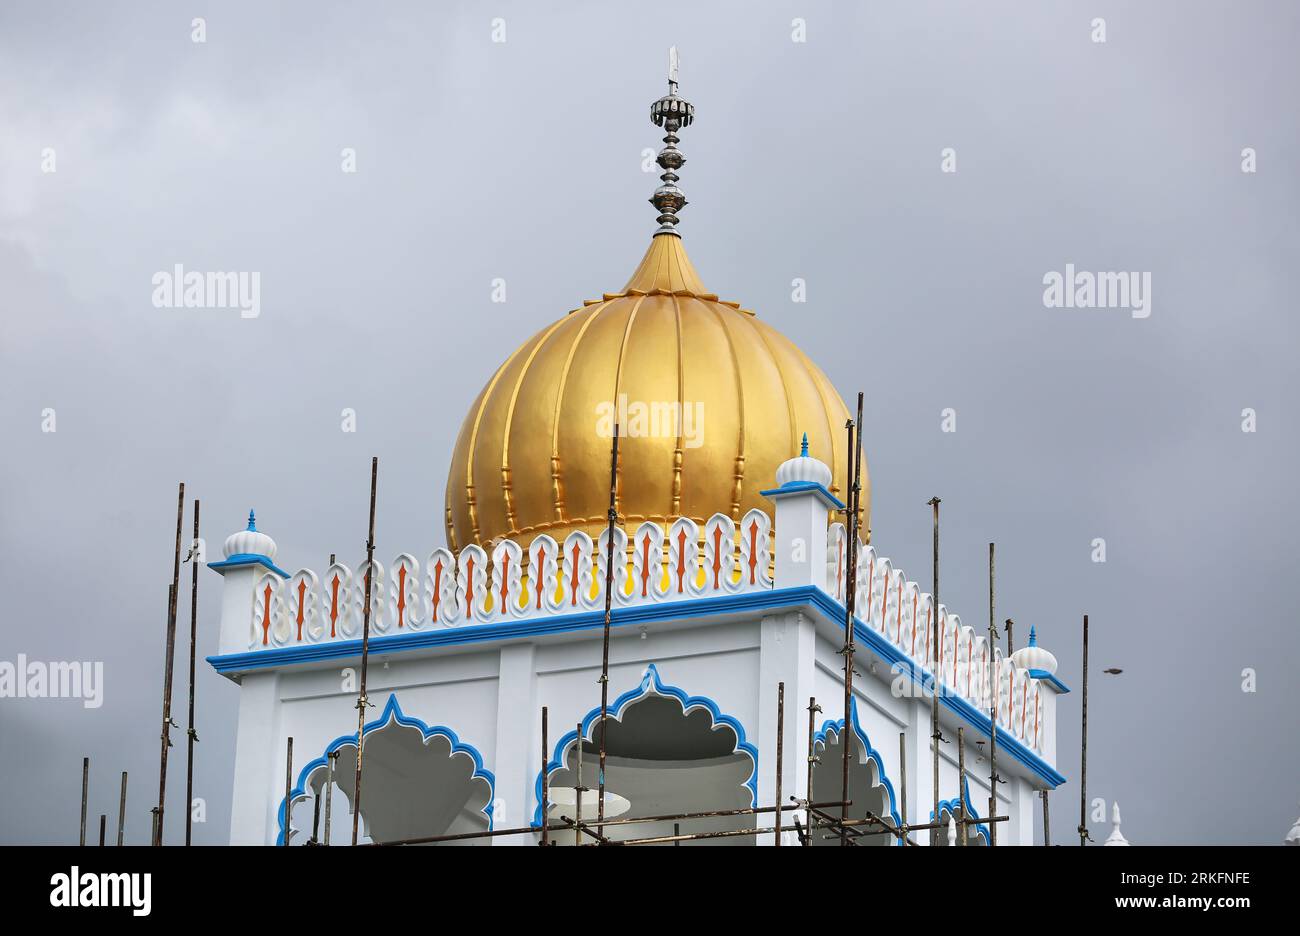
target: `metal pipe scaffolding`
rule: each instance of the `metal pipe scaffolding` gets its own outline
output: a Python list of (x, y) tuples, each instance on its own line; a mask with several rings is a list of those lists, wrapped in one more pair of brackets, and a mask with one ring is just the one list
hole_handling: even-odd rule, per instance
[(124, 825), (125, 820), (128, 777), (128, 773), (124, 770), (122, 774), (119, 807), (117, 839), (117, 846), (123, 846)]
[(1086, 779), (1087, 748), (1088, 674), (1089, 617), (1084, 613), (1083, 620), (1082, 694), (1080, 808), (1080, 820), (1078, 830), (1081, 847), (1086, 845), (1089, 838), (1086, 821), (1087, 790)]
[(541, 786), (541, 820), (542, 824), (541, 845), (550, 845), (549, 834), (549, 821), (547, 816), (549, 809), (549, 773), (547, 769), (548, 763), (548, 706), (542, 706), (541, 713), (541, 763), (542, 767)]
[[(934, 649), (931, 659), (933, 677), (931, 723), (933, 816), (939, 819), (939, 777), (940, 767), (939, 744), (942, 737), (939, 728), (938, 704), (940, 688), (940, 670), (939, 661), (941, 654), (939, 643), (942, 639), (939, 623), (939, 508), (940, 500), (936, 495), (927, 503), (932, 506), (933, 523), (932, 574), (933, 578), (931, 624), (931, 632), (936, 638), (932, 645)], [(934, 836), (931, 832), (929, 844), (934, 845)]]
[[(988, 649), (991, 672), (984, 675), (991, 687), (990, 722), (990, 788), (988, 814), (994, 816), (997, 812), (997, 788), (996, 757), (998, 698), (1000, 691), (1000, 669), (996, 662), (996, 651), (997, 633), (995, 623), (995, 543), (989, 542), (989, 624)], [(989, 846), (996, 846), (996, 826), (990, 826), (989, 837)]]
[[(823, 710), (816, 703), (815, 697), (810, 697), (808, 708), (807, 756), (805, 802), (810, 805), (812, 800), (814, 766), (818, 761), (815, 752), (814, 740), (815, 728), (815, 715)], [(814, 826), (813, 818), (810, 811), (806, 816), (807, 830), (802, 839), (802, 845), (807, 846), (811, 845), (811, 837)]]
[(599, 761), (598, 773), (597, 832), (603, 836), (605, 809), (606, 731), (608, 712), (608, 686), (609, 652), (612, 611), (614, 548), (614, 535), (617, 522), (617, 482), (619, 435), (619, 425), (614, 423), (610, 470), (606, 566), (605, 570), (602, 667), (599, 681), (601, 690)]
[[(775, 803), (780, 806), (782, 799), (783, 745), (784, 727), (784, 696), (785, 684), (782, 680), (778, 685), (776, 756)], [(775, 835), (774, 846), (779, 847), (781, 843), (783, 809), (779, 808), (775, 811)]]
[(327, 755), (327, 773), (324, 791), (326, 797), (325, 808), (324, 833), (323, 844), (329, 847), (331, 835), (331, 820), (334, 778), (334, 767), (339, 753), (335, 752)]
[(195, 675), (197, 620), (197, 597), (199, 562), (200, 500), (194, 499), (193, 536), (190, 553), (192, 565), (190, 636), (189, 647), (189, 661), (187, 749), (185, 846), (190, 846), (192, 835), (194, 748), (198, 738), (195, 727)]
[(293, 739), (291, 735), (287, 740), (285, 782), (284, 791), (283, 826), (283, 846), (288, 847), (290, 843), (291, 829), (291, 807), (293, 752)]
[(964, 745), (964, 727), (958, 726), (958, 758), (959, 768), (958, 791), (958, 818), (959, 846), (967, 846), (967, 813), (965, 792), (966, 788), (966, 775)]
[(360, 685), (357, 703), (358, 717), (352, 830), (352, 845), (357, 846), (361, 811), (363, 760), (363, 742), (365, 710), (369, 703), (366, 694), (370, 629), (375, 513), (377, 478), (377, 457), (373, 457), (370, 492), (366, 571), (364, 579), (365, 594), (363, 602), (363, 628)]
[[(854, 622), (856, 610), (856, 595), (858, 554), (860, 477), (861, 463), (861, 436), (860, 429), (863, 407), (863, 392), (858, 392), (856, 420), (850, 420), (846, 425), (848, 437), (848, 468), (846, 481), (850, 486), (848, 501), (849, 533), (847, 551), (847, 564), (848, 577), (846, 588), (845, 642), (842, 651), (844, 655), (844, 727), (841, 733), (842, 775), (841, 819), (848, 819), (849, 787), (849, 752), (852, 730), (852, 690), (854, 647)], [(848, 845), (847, 834), (841, 833), (841, 847)]]
[(185, 488), (183, 481), (179, 486), (173, 575), (168, 595), (166, 634), (166, 654), (164, 666), (164, 679), (159, 785), (159, 796), (154, 825), (154, 846), (162, 846), (163, 837), (168, 752), (171, 745), (170, 728), (173, 723), (171, 712), (173, 681), (175, 636), (177, 612), (177, 594), (179, 586), (180, 558)]
[(84, 756), (83, 763), (80, 823), (80, 832), (79, 845), (84, 847), (86, 843), (86, 831), (88, 788), (89, 758)]

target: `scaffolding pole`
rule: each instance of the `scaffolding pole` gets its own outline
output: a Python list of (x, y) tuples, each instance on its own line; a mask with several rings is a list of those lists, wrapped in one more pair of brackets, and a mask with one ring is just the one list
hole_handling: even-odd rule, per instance
[(291, 825), (292, 766), (293, 760), (293, 739), (290, 735), (287, 739), (285, 780), (284, 790), (283, 832), (283, 846), (288, 847), (290, 843)]
[[(779, 806), (782, 802), (783, 744), (784, 726), (784, 696), (785, 684), (782, 680), (778, 685), (777, 717), (776, 758), (775, 803)], [(779, 847), (781, 843), (783, 809), (779, 808), (775, 812), (775, 835), (774, 846)]]
[(128, 772), (122, 771), (117, 836), (117, 846), (122, 846), (123, 844), (128, 778)]
[(325, 787), (326, 800), (325, 805), (324, 835), (323, 844), (329, 847), (331, 834), (332, 790), (334, 782), (334, 765), (339, 753), (335, 752), (327, 754), (327, 773)]
[[(844, 663), (844, 727), (841, 733), (842, 776), (841, 819), (848, 819), (849, 787), (849, 751), (852, 729), (852, 695), (854, 647), (854, 621), (856, 609), (856, 597), (859, 521), (859, 503), (861, 456), (859, 427), (862, 419), (863, 393), (858, 392), (856, 420), (849, 420), (846, 425), (848, 439), (846, 480), (849, 485), (848, 508), (849, 532), (847, 554), (848, 579), (846, 585)], [(847, 834), (841, 833), (841, 846), (848, 846)]]
[(907, 775), (907, 755), (906, 732), (899, 732), (900, 769), (901, 795), (901, 826), (906, 827), (908, 820)]
[(541, 763), (542, 767), (541, 776), (541, 796), (540, 807), (542, 831), (540, 845), (550, 846), (548, 813), (549, 807), (549, 793), (548, 748), (548, 706), (541, 706)]
[(193, 540), (189, 557), (192, 564), (190, 637), (189, 642), (187, 756), (185, 845), (190, 847), (192, 836), (194, 756), (194, 747), (198, 739), (195, 727), (195, 676), (197, 621), (197, 594), (199, 575), (200, 500), (194, 499)]
[[(938, 821), (940, 796), (939, 787), (940, 757), (939, 750), (941, 735), (939, 728), (939, 712), (940, 671), (939, 661), (941, 654), (939, 642), (943, 637), (939, 629), (939, 509), (940, 499), (936, 495), (928, 501), (933, 513), (932, 577), (933, 584), (932, 597), (931, 631), (936, 639), (933, 643), (934, 651), (930, 660), (933, 676), (931, 718), (932, 774), (933, 815)], [(928, 845), (934, 845), (934, 834), (930, 833)]]
[(960, 837), (958, 844), (962, 846), (967, 846), (967, 819), (966, 796), (966, 774), (964, 748), (964, 726), (958, 726), (958, 760), (959, 770), (958, 793), (958, 829)]
[(363, 627), (360, 684), (357, 703), (358, 717), (352, 827), (352, 845), (357, 846), (361, 811), (363, 764), (363, 741), (365, 712), (368, 702), (366, 693), (370, 628), (374, 541), (375, 510), (377, 482), (377, 457), (373, 457), (370, 493), (368, 535), (366, 545), (367, 556), (366, 573), (364, 580), (365, 594), (363, 602)]
[(1080, 839), (1080, 847), (1085, 846), (1089, 838), (1086, 821), (1087, 791), (1086, 781), (1088, 713), (1088, 668), (1089, 622), (1088, 614), (1083, 614), (1082, 701), (1081, 751), (1080, 818), (1078, 832)]
[(607, 548), (604, 589), (604, 601), (602, 667), (599, 681), (601, 692), (599, 760), (598, 771), (597, 833), (603, 836), (605, 808), (606, 731), (608, 711), (608, 684), (610, 633), (611, 632), (614, 552), (614, 535), (617, 522), (617, 483), (619, 436), (619, 425), (614, 423), (610, 466), (610, 481), (607, 536)]
[[(814, 738), (815, 730), (815, 715), (823, 710), (816, 703), (815, 697), (810, 697), (808, 708), (808, 724), (807, 745), (805, 802), (810, 805), (812, 801), (814, 767), (818, 761), (815, 752)], [(811, 845), (811, 838), (814, 827), (813, 818), (810, 811), (806, 816), (807, 828), (801, 843), (805, 846)]]
[[(582, 777), (583, 767), (583, 747), (584, 741), (582, 724), (580, 720), (576, 725), (577, 737), (575, 796), (575, 819), (574, 824), (575, 846), (581, 846), (582, 824), (582, 795), (586, 790)], [(542, 821), (546, 821), (544, 816)]]
[(89, 757), (83, 757), (83, 765), (81, 795), (80, 826), (80, 830), (79, 845), (84, 847), (86, 843), (86, 832), (88, 789)]
[(163, 841), (167, 764), (170, 745), (170, 729), (173, 723), (171, 712), (174, 666), (174, 656), (181, 549), (185, 487), (183, 481), (179, 486), (173, 574), (168, 596), (166, 627), (166, 655), (164, 665), (164, 675), (159, 786), (159, 796), (154, 825), (154, 846), (161, 846)]
[[(991, 687), (990, 718), (990, 788), (988, 814), (994, 816), (997, 812), (997, 785), (996, 760), (998, 697), (1000, 692), (1000, 669), (996, 661), (996, 652), (997, 632), (995, 624), (995, 543), (989, 542), (989, 623), (988, 646), (989, 657), (992, 672), (984, 674)], [(989, 846), (997, 846), (997, 825), (991, 825), (989, 831)]]

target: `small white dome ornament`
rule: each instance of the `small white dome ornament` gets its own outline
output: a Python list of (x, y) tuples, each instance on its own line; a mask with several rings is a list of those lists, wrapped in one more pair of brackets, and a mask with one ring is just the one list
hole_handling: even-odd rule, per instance
[(780, 487), (802, 483), (816, 484), (829, 490), (832, 480), (832, 469), (821, 461), (809, 455), (808, 438), (805, 432), (801, 445), (801, 454), (782, 463), (776, 471), (776, 480)]
[(1052, 653), (1038, 646), (1035, 628), (1031, 626), (1028, 645), (1014, 652), (1011, 658), (1016, 665), (1029, 671), (1031, 676), (1040, 677), (1044, 675), (1054, 676), (1058, 667), (1058, 661)]
[(1112, 804), (1112, 830), (1110, 834), (1103, 844), (1105, 846), (1130, 846), (1130, 844), (1125, 838), (1120, 829), (1120, 825), (1121, 821), (1119, 808), (1117, 802)]
[(277, 552), (277, 545), (272, 538), (256, 529), (254, 511), (250, 509), (247, 529), (233, 534), (226, 539), (223, 549), (224, 557), (228, 560), (233, 557), (254, 556), (263, 557), (273, 562)]
[(1283, 844), (1289, 846), (1300, 846), (1300, 818), (1298, 818), (1284, 840)]

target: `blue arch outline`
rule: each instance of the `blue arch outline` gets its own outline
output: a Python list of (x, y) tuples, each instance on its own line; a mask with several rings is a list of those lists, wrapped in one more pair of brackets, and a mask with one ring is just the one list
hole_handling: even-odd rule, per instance
[[(704, 708), (710, 713), (714, 727), (724, 725), (734, 733), (737, 742), (732, 752), (746, 754), (751, 759), (751, 774), (743, 785), (751, 792), (751, 807), (757, 806), (757, 770), (758, 752), (756, 747), (747, 741), (745, 729), (738, 719), (722, 713), (716, 703), (708, 697), (688, 695), (684, 690), (664, 683), (654, 663), (650, 663), (644, 672), (639, 686), (620, 695), (609, 705), (609, 717), (619, 721), (625, 707), (651, 694), (677, 699), (686, 715), (694, 708)], [(577, 740), (578, 730), (570, 730), (559, 739), (554, 748), (554, 754), (545, 767), (546, 777), (565, 766), (562, 759), (567, 748)], [(534, 785), (535, 805), (532, 828), (540, 828), (542, 823), (541, 808), (543, 771), (539, 770)], [(596, 707), (586, 714), (581, 723), (584, 740), (591, 740), (591, 726), (600, 718), (600, 708)]]
[[(885, 787), (888, 795), (889, 813), (896, 826), (901, 825), (901, 818), (897, 810), (896, 794), (892, 783), (887, 776), (882, 755), (872, 745), (859, 720), (856, 698), (852, 698), (850, 708), (850, 715), (853, 732), (863, 746), (867, 761), (875, 763), (879, 783)], [(828, 734), (840, 735), (844, 726), (844, 718), (834, 720), (826, 720), (815, 734), (813, 739), (814, 751), (819, 743), (825, 751)], [(902, 840), (895, 835), (893, 845), (903, 846)]]
[[(967, 776), (962, 793), (962, 798), (965, 802), (965, 808), (968, 816), (976, 820), (981, 819), (971, 802), (969, 787), (969, 780)], [(939, 813), (947, 812), (955, 817), (955, 811), (959, 804), (959, 798), (955, 797), (950, 799), (939, 801)], [(988, 828), (986, 824), (976, 824), (977, 838), (982, 838), (984, 846), (989, 844)], [(935, 813), (932, 808), (930, 815), (930, 822), (936, 821)]]
[[(451, 746), (451, 755), (464, 754), (470, 757), (474, 765), (471, 780), (482, 779), (488, 784), (488, 802), (481, 811), (487, 818), (489, 832), (493, 827), (493, 806), (495, 795), (495, 776), (485, 768), (481, 754), (474, 746), (461, 742), (455, 731), (447, 726), (439, 725), (430, 726), (418, 718), (404, 713), (395, 693), (391, 693), (380, 716), (364, 726), (362, 733), (363, 743), (366, 735), (381, 729), (394, 722), (401, 726), (420, 729), (425, 744), (434, 736), (446, 738)], [(337, 738), (328, 745), (323, 755), (314, 759), (302, 768), (295, 786), (290, 792), (290, 805), (307, 797), (306, 782), (312, 772), (327, 765), (327, 758), (343, 747), (356, 745), (356, 733), (348, 733)], [(286, 813), (285, 800), (282, 796), (277, 808), (278, 826), (276, 846), (283, 845)]]

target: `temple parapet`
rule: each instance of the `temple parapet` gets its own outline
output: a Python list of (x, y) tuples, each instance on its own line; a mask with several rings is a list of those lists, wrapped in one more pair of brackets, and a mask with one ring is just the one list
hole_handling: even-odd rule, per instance
[[(996, 703), (997, 726), (1039, 754), (1047, 750), (1045, 720), (1050, 705), (1054, 715), (1054, 700), (1045, 696), (1040, 682), (1050, 679), (1056, 692), (1054, 674), (1026, 669), (970, 627), (962, 624), (960, 617), (939, 603), (937, 637), (932, 624), (935, 612), (933, 598), (903, 572), (858, 539), (856, 597), (861, 623), (885, 638), (911, 660), (924, 667), (928, 675), (937, 670), (941, 693), (962, 699), (987, 717), (994, 705), (993, 686), (999, 687)], [(842, 523), (833, 524), (827, 536), (826, 591), (843, 604), (847, 585), (846, 550), (850, 537)]]
[[(489, 552), (474, 544), (455, 553), (439, 547), (422, 559), (403, 552), (386, 565), (376, 560), (371, 575), (371, 635), (379, 636), (602, 610), (608, 532), (595, 539), (577, 530), (560, 543), (542, 534), (525, 547), (512, 540), (501, 540)], [(999, 687), (996, 709), (999, 729), (1034, 751), (1052, 757), (1055, 751), (1046, 726), (1054, 721), (1054, 676), (1019, 665), (940, 604), (938, 638), (932, 636), (933, 599), (871, 546), (859, 542), (857, 577), (859, 622), (897, 649), (897, 673), (920, 674), (924, 681), (937, 669), (941, 694), (961, 699), (986, 717), (993, 707), (993, 686)], [(800, 587), (806, 583), (772, 580), (774, 533), (768, 515), (755, 508), (738, 523), (717, 513), (702, 526), (682, 517), (665, 529), (650, 521), (638, 526), (630, 544), (623, 528), (614, 529), (614, 555), (627, 557), (614, 568), (614, 608)], [(333, 563), (323, 574), (304, 568), (290, 575), (274, 565), (270, 557), (239, 550), (213, 566), (227, 575), (227, 587), (245, 596), (228, 605), (222, 629), (222, 653), (238, 653), (360, 639), (363, 626), (366, 564)], [(845, 601), (847, 530), (835, 522), (827, 533), (824, 590), (841, 607)], [(244, 550), (247, 532), (232, 536), (229, 549)], [(274, 554), (274, 542), (258, 533), (268, 553)]]
[[(500, 540), (489, 553), (477, 545), (468, 545), (455, 555), (446, 548), (436, 548), (421, 561), (408, 552), (398, 555), (387, 568), (377, 560), (370, 575), (372, 636), (439, 627), (454, 627), (603, 609), (608, 531), (595, 541), (583, 531), (573, 531), (561, 544), (545, 534), (535, 537), (526, 548), (512, 540)], [(754, 509), (739, 522), (717, 513), (702, 526), (682, 517), (666, 529), (649, 521), (637, 527), (629, 547), (625, 530), (614, 528), (614, 554), (628, 558), (614, 569), (613, 604), (618, 607), (771, 589), (770, 556), (771, 521), (763, 511)], [(362, 633), (367, 566), (363, 560), (356, 569), (337, 561), (321, 575), (307, 568), (290, 575), (261, 564), (250, 592), (247, 640), (239, 650), (254, 650), (359, 638)]]

